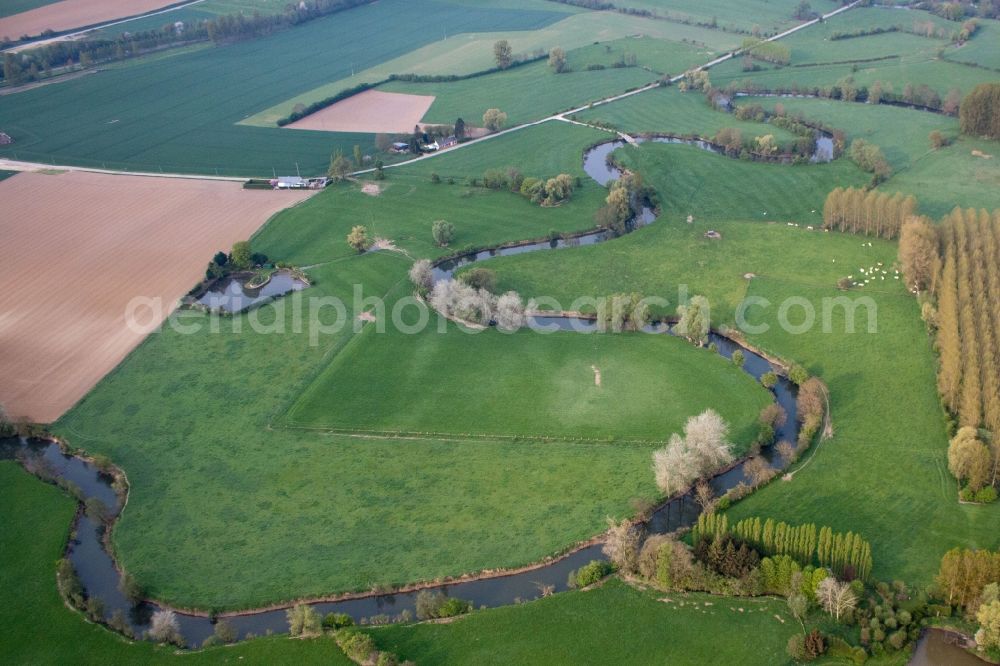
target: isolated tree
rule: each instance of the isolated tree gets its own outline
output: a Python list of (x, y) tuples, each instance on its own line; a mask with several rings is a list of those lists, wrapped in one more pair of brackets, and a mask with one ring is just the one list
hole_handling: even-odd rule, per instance
[(932, 149), (937, 150), (945, 146), (947, 142), (943, 134), (938, 130), (932, 130), (929, 135), (929, 142)]
[(433, 272), (431, 262), (426, 259), (422, 259), (415, 262), (411, 267), (409, 271), (409, 278), (416, 288), (421, 291), (429, 291), (433, 286)]
[(978, 434), (976, 429), (972, 427), (962, 427), (951, 441), (948, 450), (948, 459), (949, 471), (960, 481), (968, 479), (968, 486), (974, 491), (980, 490), (990, 478), (993, 468), (992, 456), (988, 447), (978, 439)]
[(375, 137), (375, 144), (377, 149), (381, 152), (388, 152), (393, 144), (393, 140), (390, 135), (383, 133), (377, 133)]
[(832, 576), (823, 580), (818, 586), (816, 592), (818, 602), (825, 611), (839, 621), (845, 613), (856, 607), (857, 603), (857, 598), (848, 583), (838, 581)]
[(813, 13), (810, 4), (807, 0), (801, 0), (795, 9), (794, 18), (798, 20), (808, 20), (813, 17)]
[(710, 308), (708, 299), (703, 296), (694, 295), (687, 304), (679, 306), (677, 310), (679, 320), (675, 327), (677, 333), (698, 346), (703, 346), (707, 343), (710, 326)]
[(289, 626), (289, 634), (292, 636), (316, 636), (322, 634), (322, 618), (318, 612), (311, 606), (300, 603), (287, 610), (286, 615)]
[(384, 165), (382, 159), (375, 159), (374, 170), (373, 176), (375, 180), (385, 180)]
[(455, 227), (449, 222), (445, 220), (435, 220), (432, 225), (432, 236), (435, 244), (441, 247), (446, 247), (454, 240), (455, 234)]
[(687, 447), (683, 438), (675, 433), (671, 437), (666, 447), (653, 452), (653, 470), (657, 486), (664, 495), (673, 495), (687, 488), (699, 476), (698, 459)]
[(497, 327), (503, 331), (514, 331), (522, 327), (525, 322), (525, 309), (520, 295), (516, 292), (512, 291), (508, 291), (497, 298), (495, 310), (495, 316)]
[(728, 440), (729, 426), (721, 416), (711, 408), (696, 416), (688, 418), (684, 430), (685, 444), (694, 453), (700, 474), (705, 474), (727, 464), (732, 461), (731, 445)]
[(237, 241), (232, 247), (230, 255), (230, 261), (237, 269), (246, 269), (251, 267), (253, 252), (249, 241)]
[(507, 114), (504, 112), (496, 108), (490, 108), (485, 111), (483, 115), (483, 126), (492, 132), (498, 131), (504, 127), (507, 121)]
[(503, 70), (509, 68), (513, 61), (513, 52), (510, 43), (505, 39), (499, 40), (494, 44), (494, 55), (497, 67)]
[(352, 171), (352, 165), (351, 161), (338, 151), (334, 155), (331, 159), (330, 165), (328, 169), (328, 176), (335, 181), (343, 181), (349, 176)]
[(162, 609), (153, 613), (148, 632), (149, 637), (157, 642), (164, 643), (171, 643), (179, 645), (183, 644), (183, 639), (181, 634), (178, 620), (174, 611), (166, 609)]
[(555, 73), (561, 73), (565, 71), (567, 62), (566, 53), (561, 47), (554, 47), (549, 53), (548, 63)]
[(454, 125), (454, 134), (457, 139), (461, 139), (465, 137), (466, 131), (466, 125), (464, 120), (460, 116), (456, 121)]
[(371, 244), (367, 236), (367, 232), (365, 227), (361, 225), (352, 226), (351, 232), (347, 235), (347, 243), (359, 254), (364, 252)]
[(353, 154), (355, 167), (360, 169), (362, 165), (363, 161), (363, 156), (362, 151), (360, 145), (353, 145)]
[(642, 529), (627, 519), (617, 522), (608, 517), (608, 527), (607, 536), (602, 551), (617, 568), (626, 573), (635, 573), (637, 564), (639, 552), (642, 540)]

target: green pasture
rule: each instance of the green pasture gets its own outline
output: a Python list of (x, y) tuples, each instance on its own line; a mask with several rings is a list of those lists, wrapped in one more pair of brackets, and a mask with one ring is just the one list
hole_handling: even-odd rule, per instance
[(445, 624), (420, 624), (369, 629), (378, 646), (427, 666), (450, 664), (578, 664), (585, 663), (678, 664), (732, 663), (769, 665), (790, 664), (785, 649), (788, 638), (800, 628), (782, 601), (770, 598), (742, 599), (696, 594), (663, 594), (651, 590), (640, 591), (613, 578), (595, 590), (565, 593), (525, 604), (488, 610)]
[[(894, 175), (880, 189), (915, 194), (922, 212), (937, 219), (956, 207), (983, 207), (991, 209), (1000, 207), (1000, 163), (994, 158), (983, 156), (1000, 154), (1000, 143), (959, 136), (957, 119), (934, 113), (884, 105), (857, 104), (830, 100), (806, 99), (745, 98), (745, 103), (759, 103), (771, 110), (776, 103), (781, 103), (789, 114), (801, 113), (807, 118), (821, 121), (830, 126), (844, 130), (849, 140), (860, 138), (879, 145), (894, 169)], [(952, 144), (936, 150), (930, 148), (929, 133), (939, 130)]]
[[(671, 336), (644, 334), (581, 334), (567, 331), (549, 334), (526, 330), (511, 335), (496, 331), (468, 331), (443, 324), (417, 334), (399, 332), (391, 325), (381, 334), (372, 327), (342, 352), (300, 396), (280, 423), (300, 427), (354, 431), (428, 433), (457, 436), (514, 436), (536, 438), (664, 441), (672, 432), (679, 432), (688, 417), (713, 407), (731, 424), (738, 451), (745, 451), (757, 432), (755, 417), (770, 399), (755, 380), (718, 355)], [(411, 307), (410, 322), (418, 320)]]
[[(437, 256), (449, 250), (430, 247), (430, 221), (448, 217), (458, 228), (457, 244), (481, 244), (548, 235), (550, 228), (585, 228), (602, 197), (599, 187), (587, 183), (566, 206), (541, 209), (512, 194), (431, 183), (427, 173), (480, 173), (484, 168), (514, 166), (526, 173), (579, 173), (582, 148), (606, 134), (555, 122), (387, 173), (387, 189), (378, 198), (359, 193), (357, 185), (336, 187), (274, 218), (254, 240), (256, 250), (305, 266), (315, 283), (310, 289), (253, 313), (223, 320), (214, 333), (206, 315), (189, 313), (182, 323), (202, 326), (188, 335), (169, 326), (151, 336), (54, 427), (75, 446), (108, 455), (126, 470), (132, 487), (128, 508), (112, 538), (122, 562), (158, 597), (186, 606), (252, 607), (284, 599), (409, 582), (534, 561), (603, 530), (606, 517), (629, 515), (633, 498), (653, 499), (657, 493), (650, 469), (650, 446), (563, 442), (360, 438), (283, 428), (275, 421), (342, 354), (369, 364), (386, 353), (382, 341), (371, 334), (353, 335), (353, 315), (370, 305), (353, 300), (401, 291), (413, 257)], [(739, 441), (765, 398), (760, 388), (712, 355), (665, 339), (634, 338), (666, 360), (660, 366), (624, 350), (629, 337), (581, 339), (539, 343), (533, 366), (567, 358), (564, 345), (609, 345), (602, 356), (589, 354), (588, 363), (608, 363), (607, 387), (637, 397), (643, 384), (666, 390), (671, 380), (639, 365), (691, 374), (693, 365), (705, 365), (688, 398), (666, 393), (643, 398), (648, 435), (681, 425), (680, 407), (659, 399), (668, 394), (699, 412), (700, 381), (731, 397), (717, 407), (730, 416)], [(452, 329), (440, 349), (453, 348), (425, 380), (469, 366), (471, 352), (492, 341), (496, 360), (515, 341), (492, 331), (479, 338)], [(347, 303), (343, 329), (310, 336), (308, 299), (334, 296)], [(421, 358), (395, 359), (370, 377), (351, 367), (354, 399), (392, 387), (391, 374), (415, 371)], [(352, 256), (344, 241), (349, 228), (360, 222), (396, 241), (410, 256), (388, 251)], [(483, 369), (497, 386), (519, 388), (509, 372), (526, 368), (523, 357)], [(576, 414), (607, 434), (604, 419), (622, 417), (576, 407)], [(437, 412), (445, 423), (462, 421), (464, 404)], [(332, 306), (315, 315), (332, 329), (339, 316)], [(568, 395), (595, 387), (592, 370)], [(416, 337), (397, 344), (439, 344), (433, 338)], [(634, 386), (622, 381), (618, 371), (639, 373)], [(297, 298), (306, 321), (295, 329)], [(614, 412), (628, 413), (640, 406), (613, 405)], [(611, 346), (623, 347), (623, 358), (611, 358)], [(720, 385), (727, 374), (736, 382), (729, 390)], [(546, 131), (555, 149), (542, 151)], [(482, 377), (464, 377), (486, 391)], [(477, 408), (486, 414), (493, 395)], [(448, 380), (456, 392), (464, 379)]]
[(945, 54), (946, 58), (957, 62), (970, 63), (991, 69), (995, 72), (1000, 71), (1000, 50), (996, 47), (1000, 40), (1000, 21), (983, 19), (978, 19), (980, 26), (973, 38), (964, 44), (951, 46), (946, 49)]
[[(748, 335), (751, 342), (785, 359), (803, 364), (830, 386), (835, 437), (817, 447), (791, 481), (776, 482), (734, 507), (733, 516), (765, 515), (793, 522), (812, 522), (861, 533), (873, 543), (876, 577), (930, 583), (942, 553), (957, 545), (995, 548), (998, 544), (998, 508), (960, 506), (955, 499), (957, 488), (946, 467), (947, 438), (935, 388), (934, 357), (915, 302), (889, 270), (889, 277), (845, 295), (835, 287), (837, 280), (880, 262), (888, 268), (896, 260), (894, 243), (806, 229), (809, 201), (750, 176), (724, 180), (735, 197), (771, 192), (767, 207), (773, 210), (787, 200), (798, 202), (797, 227), (775, 224), (696, 219), (690, 226), (675, 214), (619, 241), (552, 255), (502, 258), (495, 264), (501, 287), (571, 299), (583, 293), (614, 291), (624, 282), (643, 293), (673, 292), (682, 283), (689, 294), (706, 293), (713, 305), (713, 319), (720, 324), (734, 323), (736, 306), (746, 295), (767, 299), (745, 311), (750, 324), (769, 324), (767, 332)], [(679, 189), (667, 161), (643, 160), (641, 153), (631, 162), (661, 193), (668, 211), (687, 196), (702, 200), (724, 196), (722, 184), (705, 192), (704, 180)], [(865, 300), (858, 305), (853, 333), (848, 333), (846, 310), (830, 301), (829, 332), (823, 332), (823, 299), (869, 297), (877, 312), (870, 314)], [(816, 326), (794, 334), (780, 327), (779, 311), (786, 302), (785, 320), (796, 326), (807, 317), (802, 301), (787, 301), (793, 297), (810, 303), (816, 315)], [(706, 227), (721, 232), (721, 241), (703, 238)], [(869, 316), (875, 319), (877, 331), (868, 333)], [(763, 165), (749, 165), (760, 179)], [(714, 157), (722, 170), (725, 158)], [(849, 177), (834, 182), (853, 184)]]
[(695, 135), (711, 139), (719, 129), (731, 127), (739, 129), (746, 139), (771, 133), (781, 145), (795, 141), (798, 137), (785, 129), (767, 124), (741, 120), (732, 115), (712, 108), (700, 92), (681, 93), (676, 87), (656, 89), (579, 112), (575, 117), (584, 122), (603, 122), (629, 133), (668, 133), (676, 135)]

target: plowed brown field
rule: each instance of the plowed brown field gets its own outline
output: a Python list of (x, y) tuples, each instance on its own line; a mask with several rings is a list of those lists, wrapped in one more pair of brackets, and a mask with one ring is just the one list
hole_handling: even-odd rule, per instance
[(0, 244), (5, 259), (0, 284), (0, 402), (10, 415), (47, 423), (55, 420), (123, 359), (145, 336), (125, 325), (126, 308), (133, 297), (161, 298), (164, 316), (197, 283), (213, 253), (251, 235), (274, 213), (307, 197), (311, 193), (242, 190), (241, 183), (70, 172), (60, 174), (22, 173), (0, 182)]
[(63, 0), (58, 2), (0, 19), (0, 37), (19, 38), (23, 35), (36, 36), (48, 29), (60, 32), (141, 14), (177, 3), (180, 0)]
[(285, 126), (286, 128), (343, 132), (378, 133), (408, 133), (413, 131), (414, 126), (420, 122), (434, 101), (435, 96), (416, 95), (368, 90), (352, 96)]

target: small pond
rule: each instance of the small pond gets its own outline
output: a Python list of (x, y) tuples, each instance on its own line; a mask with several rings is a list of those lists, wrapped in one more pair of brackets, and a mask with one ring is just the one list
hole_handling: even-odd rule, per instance
[(274, 273), (266, 284), (258, 288), (249, 288), (244, 284), (248, 278), (232, 277), (221, 280), (198, 299), (199, 303), (213, 310), (222, 310), (229, 313), (241, 312), (259, 304), (291, 292), (300, 291), (306, 288), (309, 284), (286, 272), (280, 271)]

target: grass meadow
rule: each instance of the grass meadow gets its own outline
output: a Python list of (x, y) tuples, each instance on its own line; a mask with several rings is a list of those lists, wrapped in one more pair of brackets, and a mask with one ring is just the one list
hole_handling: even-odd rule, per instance
[[(122, 562), (158, 597), (185, 606), (251, 607), (284, 599), (430, 579), (488, 568), (526, 564), (603, 530), (606, 517), (629, 515), (633, 498), (655, 498), (649, 445), (448, 439), (404, 441), (285, 429), (271, 426), (341, 352), (368, 364), (386, 353), (368, 334), (354, 340), (350, 328), (311, 345), (307, 328), (295, 332), (291, 305), (224, 320), (219, 333), (182, 334), (169, 327), (152, 335), (53, 428), (75, 446), (110, 456), (127, 471), (132, 487), (128, 508), (112, 536)], [(429, 183), (429, 169), (472, 174), (493, 166), (516, 166), (526, 173), (579, 173), (582, 149), (605, 132), (555, 122), (388, 173), (387, 189), (379, 198), (361, 194), (356, 187), (336, 187), (274, 218), (254, 240), (255, 249), (308, 268), (315, 284), (301, 296), (337, 296), (351, 303), (356, 284), (367, 297), (400, 290), (412, 260), (398, 252), (351, 255), (343, 239), (352, 225), (365, 222), (415, 256), (437, 256), (447, 251), (430, 247), (430, 221), (450, 214), (465, 187)], [(398, 344), (427, 344), (457, 357), (426, 369), (425, 382), (449, 372), (452, 391), (475, 379), (470, 348), (497, 360), (478, 374), (513, 390), (522, 388), (513, 373), (555, 364), (575, 348), (588, 363), (609, 362), (608, 386), (643, 401), (632, 409), (641, 410), (634, 428), (652, 434), (680, 424), (679, 408), (662, 405), (662, 395), (640, 396), (642, 386), (665, 389), (672, 377), (656, 376), (656, 367), (690, 378), (701, 361), (711, 384), (730, 396), (737, 434), (763, 403), (764, 392), (710, 354), (676, 347), (674, 341), (636, 338), (635, 342), (666, 358), (644, 368), (636, 351), (611, 360), (611, 350), (631, 341), (622, 338), (604, 342), (603, 357), (584, 349), (595, 340), (541, 341), (529, 369), (523, 357), (501, 364), (501, 356), (518, 355), (510, 340), (492, 332), (477, 339), (454, 329), (441, 339), (414, 338)], [(601, 200), (600, 187), (587, 185), (565, 206), (541, 209), (510, 193), (476, 190), (462, 201), (463, 219), (453, 218), (460, 243), (476, 244), (547, 235), (550, 229), (585, 227)], [(339, 399), (366, 400), (392, 388), (400, 401), (410, 398), (391, 385), (428, 359), (401, 357), (366, 374), (350, 367), (351, 393), (334, 393)], [(593, 387), (593, 373), (572, 377), (562, 400), (574, 400)], [(437, 411), (444, 431), (468, 417), (458, 405)], [(543, 413), (531, 425), (559, 434), (579, 434), (578, 424), (540, 424)], [(612, 430), (601, 422), (622, 417), (575, 408), (605, 434)], [(285, 334), (256, 334), (251, 321), (270, 328), (284, 326)], [(494, 414), (494, 433), (527, 431), (515, 421), (504, 430)], [(615, 373), (642, 372), (634, 387)], [(206, 315), (192, 314), (184, 323), (206, 323)], [(730, 374), (737, 384), (723, 390), (721, 380)], [(546, 152), (543, 135), (557, 148)], [(605, 399), (592, 402), (593, 408), (610, 405)]]
[(24, 472), (16, 462), (0, 460), (0, 504), (3, 508), (3, 529), (0, 534), (0, 642), (4, 647), (4, 661), (9, 664), (55, 665), (68, 663), (97, 666), (112, 663), (175, 664), (206, 664), (238, 662), (244, 664), (296, 663), (347, 666), (352, 663), (329, 638), (310, 640), (289, 640), (284, 637), (267, 637), (237, 645), (184, 654), (143, 641), (132, 642), (100, 626), (92, 624), (64, 604), (55, 585), (55, 561), (61, 557), (77, 502), (54, 486), (43, 483)]
[(487, 610), (445, 624), (427, 623), (368, 630), (381, 649), (394, 650), (400, 657), (428, 665), (461, 664), (577, 664), (584, 663), (679, 664), (732, 663), (769, 665), (790, 664), (785, 649), (788, 639), (800, 628), (780, 599), (737, 599), (699, 594), (669, 594), (638, 590), (612, 578), (601, 587), (583, 592), (567, 592), (526, 604)]
[[(781, 600), (728, 599), (700, 594), (670, 595), (671, 603), (659, 601), (664, 595), (639, 591), (613, 579), (599, 588), (585, 592), (569, 592), (526, 604), (479, 612), (449, 624), (399, 625), (370, 631), (380, 649), (398, 650), (402, 657), (429, 664), (486, 663), (578, 663), (595, 657), (605, 662), (627, 660), (631, 663), (660, 663), (668, 655), (672, 663), (700, 663), (720, 656), (754, 664), (784, 663), (784, 644), (797, 626)], [(0, 493), (5, 529), (0, 534), (0, 641), (4, 645), (7, 664), (73, 664), (141, 663), (145, 664), (288, 663), (346, 666), (352, 663), (329, 637), (290, 640), (285, 636), (263, 637), (235, 645), (182, 654), (141, 641), (130, 642), (67, 609), (55, 588), (55, 560), (60, 556), (77, 502), (55, 487), (32, 478), (11, 461), (0, 461)], [(710, 647), (699, 637), (712, 633), (727, 639)], [(742, 653), (750, 640), (762, 649), (749, 656)]]
[(597, 106), (580, 112), (575, 116), (580, 120), (586, 122), (602, 121), (629, 133), (668, 133), (678, 135), (696, 135), (711, 139), (720, 128), (738, 128), (746, 139), (771, 133), (779, 143), (786, 144), (795, 141), (798, 137), (785, 129), (765, 123), (741, 120), (732, 115), (712, 108), (701, 93), (695, 92), (682, 93), (675, 87), (655, 89), (608, 104)]
[(995, 72), (1000, 71), (1000, 52), (996, 47), (1000, 37), (1000, 21), (983, 19), (978, 19), (980, 27), (974, 38), (963, 44), (950, 46), (945, 50), (945, 58), (959, 62), (970, 63), (991, 69)]
[[(542, 334), (527, 329), (511, 335), (497, 331), (461, 332), (450, 324), (444, 333), (433, 329), (414, 336), (398, 332), (376, 333), (373, 328), (357, 338), (306, 389), (279, 424), (353, 431), (429, 433), (454, 436), (491, 435), (548, 438), (661, 441), (680, 430), (688, 417), (714, 407), (731, 425), (737, 450), (745, 452), (756, 433), (756, 416), (771, 398), (756, 381), (723, 358), (707, 350), (699, 350), (677, 337), (639, 333), (614, 335), (568, 333)], [(600, 371), (601, 385), (596, 385), (595, 368)]]
[[(684, 283), (689, 293), (709, 295), (717, 324), (732, 323), (735, 305), (746, 295), (766, 298), (771, 305), (748, 310), (749, 322), (770, 324), (769, 332), (748, 336), (751, 342), (781, 357), (800, 363), (825, 380), (830, 389), (835, 437), (819, 445), (790, 482), (778, 481), (735, 506), (730, 517), (769, 516), (794, 523), (811, 522), (863, 533), (873, 544), (876, 577), (930, 583), (943, 553), (956, 545), (997, 548), (999, 508), (960, 506), (955, 499), (958, 488), (946, 469), (947, 437), (935, 387), (935, 360), (915, 301), (891, 275), (848, 295), (872, 297), (877, 308), (877, 333), (867, 334), (865, 310), (860, 310), (854, 334), (847, 334), (843, 310), (833, 309), (828, 334), (819, 329), (793, 336), (776, 324), (779, 304), (789, 297), (805, 298), (821, 316), (823, 299), (841, 296), (836, 280), (879, 262), (891, 267), (896, 255), (896, 244), (857, 236), (806, 230), (810, 201), (778, 186), (765, 184), (764, 165), (752, 164), (742, 179), (722, 178), (726, 185), (708, 189), (701, 180), (679, 188), (668, 159), (675, 146), (656, 146), (665, 155), (648, 158), (640, 151), (628, 160), (661, 193), (666, 211), (677, 210), (675, 200), (705, 201), (710, 206), (729, 191), (731, 216), (737, 219), (740, 197), (771, 197), (760, 204), (772, 210), (786, 206), (778, 224), (724, 220), (724, 208), (707, 221), (692, 207), (696, 220), (692, 226), (670, 214), (653, 225), (612, 243), (548, 255), (501, 258), (495, 264), (502, 288), (518, 289), (527, 296), (542, 293), (565, 299), (592, 292), (605, 293), (623, 288), (622, 282), (645, 294), (675, 293), (676, 286)], [(804, 315), (797, 305), (787, 317), (792, 324), (801, 324)], [(723, 239), (715, 241), (702, 238), (707, 227), (719, 230)], [(708, 155), (724, 174), (725, 158)], [(741, 277), (750, 271), (758, 276), (748, 282)], [(786, 219), (796, 220), (801, 226), (787, 227)]]
[[(856, 104), (830, 100), (808, 99), (780, 99), (789, 113), (803, 113), (807, 118), (821, 120), (831, 126), (844, 130), (849, 140), (861, 138), (879, 145), (894, 169), (894, 175), (879, 188), (890, 192), (897, 191), (915, 195), (920, 203), (920, 211), (934, 218), (940, 218), (956, 206), (993, 209), (1000, 207), (1000, 163), (994, 157), (1000, 153), (1000, 144), (959, 135), (957, 119), (934, 113), (883, 105)], [(952, 143), (936, 151), (930, 147), (929, 134), (935, 130), (939, 131)], [(775, 98), (746, 98), (746, 103), (760, 103), (766, 108), (773, 109)]]

